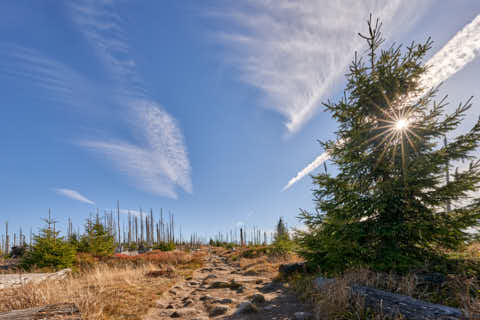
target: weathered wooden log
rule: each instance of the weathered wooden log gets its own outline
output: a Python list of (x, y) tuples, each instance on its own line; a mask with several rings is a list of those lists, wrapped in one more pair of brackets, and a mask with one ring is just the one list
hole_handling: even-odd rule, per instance
[(405, 319), (411, 320), (456, 319), (480, 319), (479, 317), (474, 317), (473, 315), (467, 316), (459, 309), (431, 303), (413, 298), (405, 295), (396, 294), (373, 288), (360, 286), (352, 286), (352, 293), (363, 298), (365, 302), (365, 307), (382, 312), (386, 315), (391, 316), (401, 315)]
[[(352, 296), (361, 297), (364, 301), (365, 307), (393, 318), (398, 315), (401, 315), (403, 319), (410, 320), (426, 320), (441, 319), (445, 320), (462, 319), (480, 319), (480, 315), (476, 316), (472, 315), (467, 316), (459, 309), (431, 303), (413, 298), (409, 296), (392, 293), (369, 287), (355, 285), (350, 288)], [(334, 285), (336, 281), (334, 278), (325, 278), (319, 277), (314, 280), (314, 287), (318, 290), (322, 290), (330, 285)]]
[(27, 273), (5, 274), (0, 274), (0, 289), (4, 289), (14, 287), (18, 287), (23, 285), (27, 283), (37, 283), (46, 280), (60, 280), (64, 279), (71, 273), (71, 269), (64, 269), (54, 273)]
[(46, 320), (50, 319), (61, 320), (81, 320), (81, 315), (79, 310), (75, 304), (66, 303), (64, 304), (53, 304), (40, 307), (13, 311), (0, 313), (0, 320)]

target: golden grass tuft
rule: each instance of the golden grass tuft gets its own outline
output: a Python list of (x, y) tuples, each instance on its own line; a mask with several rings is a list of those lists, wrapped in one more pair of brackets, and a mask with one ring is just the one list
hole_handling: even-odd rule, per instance
[(79, 308), (84, 319), (139, 319), (148, 309), (154, 305), (158, 295), (164, 292), (173, 284), (172, 280), (164, 278), (150, 278), (145, 275), (155, 269), (154, 265), (113, 267), (105, 265), (98, 265), (88, 272), (76, 274), (64, 280), (56, 281), (47, 280), (36, 284), (27, 284), (21, 287), (4, 290), (0, 296), (0, 311), (8, 311), (28, 308), (57, 303), (75, 303)]
[(252, 250), (248, 248), (241, 248), (233, 252), (226, 251), (223, 255), (226, 255), (233, 265), (240, 269), (242, 274), (246, 276), (257, 276), (262, 275), (274, 278), (278, 277), (278, 269), (281, 264), (299, 262), (303, 260), (300, 257), (292, 253), (282, 256), (273, 256), (269, 255), (264, 251), (259, 251), (259, 253), (252, 256), (248, 255), (244, 256), (243, 252)]

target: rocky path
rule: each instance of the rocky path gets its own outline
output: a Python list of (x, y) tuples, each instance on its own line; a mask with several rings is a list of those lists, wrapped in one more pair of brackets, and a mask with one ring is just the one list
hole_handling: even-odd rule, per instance
[(278, 320), (295, 319), (311, 319), (309, 308), (298, 301), (294, 295), (282, 283), (272, 281), (272, 279), (265, 276), (244, 276), (239, 268), (227, 263), (225, 258), (214, 255), (210, 255), (204, 267), (194, 272), (192, 276), (179, 283), (166, 293), (157, 303), (157, 307), (151, 310), (144, 319), (149, 320), (172, 319), (172, 318), (193, 320), (212, 319), (243, 319), (247, 320), (262, 319), (274, 319)]

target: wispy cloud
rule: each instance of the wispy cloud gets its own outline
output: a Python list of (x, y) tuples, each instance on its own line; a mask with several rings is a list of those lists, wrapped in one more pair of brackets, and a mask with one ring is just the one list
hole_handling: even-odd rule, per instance
[(190, 166), (183, 135), (174, 118), (149, 96), (136, 70), (136, 64), (129, 52), (130, 50), (126, 36), (122, 26), (122, 19), (116, 12), (112, 1), (85, 1), (73, 2), (70, 7), (73, 19), (81, 31), (92, 46), (106, 67), (117, 86), (116, 90), (117, 102), (126, 108), (127, 120), (134, 133), (137, 143), (121, 141), (88, 139), (81, 142), (83, 146), (107, 157), (118, 168), (133, 178), (142, 189), (161, 195), (177, 198), (175, 187), (178, 186), (187, 192), (192, 192), (192, 185), (190, 175)]
[(88, 108), (106, 109), (106, 106), (117, 105), (125, 123), (125, 128), (131, 130), (132, 141), (119, 141), (115, 139), (81, 139), (81, 145), (114, 163), (115, 167), (132, 177), (137, 187), (155, 194), (176, 198), (175, 189), (177, 185), (187, 192), (193, 191), (190, 175), (190, 166), (183, 135), (175, 119), (158, 103), (149, 97), (140, 78), (137, 73), (135, 61), (130, 57), (128, 41), (122, 26), (122, 18), (115, 12), (114, 1), (82, 1), (69, 2), (73, 20), (99, 57), (112, 81), (106, 85), (91, 80), (67, 65), (47, 56), (36, 50), (7, 43), (0, 43), (0, 67), (1, 75), (24, 79), (46, 93), (47, 98), (63, 105), (73, 106), (84, 113)]
[(357, 30), (365, 30), (365, 23), (371, 11), (385, 22), (387, 35), (396, 29), (406, 30), (429, 5), (431, 1), (423, 1), (414, 5), (401, 0), (383, 1), (372, 0), (368, 1), (341, 1), (315, 0), (305, 1), (271, 0), (269, 1), (253, 1), (239, 2), (235, 8), (229, 11), (211, 12), (212, 15), (217, 15), (235, 23), (234, 31), (218, 33), (219, 38), (230, 48), (232, 64), (239, 69), (242, 79), (247, 83), (260, 89), (265, 99), (264, 105), (283, 114), (287, 118), (286, 126), (290, 132), (296, 132), (310, 119), (320, 105), (321, 101), (343, 73), (351, 59), (351, 53), (362, 48), (363, 43), (356, 34)]
[(135, 102), (135, 112), (131, 115), (136, 117), (135, 126), (140, 129), (141, 139), (144, 143), (142, 147), (122, 141), (108, 141), (86, 140), (80, 142), (80, 144), (106, 157), (116, 165), (116, 167), (136, 180), (138, 186), (147, 191), (176, 198), (175, 185), (181, 186), (186, 192), (192, 192), (192, 186), (190, 178), (190, 167), (184, 144), (182, 135), (176, 124), (175, 120), (158, 106), (148, 101)]
[[(420, 85), (424, 87), (424, 92), (432, 88), (437, 86), (465, 67), (469, 63), (480, 55), (480, 14), (473, 21), (468, 24), (451, 39), (432, 57), (425, 63), (430, 67), (420, 80)], [(325, 161), (329, 158), (329, 153), (325, 152), (320, 155), (311, 163), (299, 172), (296, 177), (292, 178), (282, 190), (288, 189), (295, 183), (317, 168)], [(465, 167), (467, 164), (463, 164)]]
[(92, 46), (106, 68), (110, 73), (112, 80), (118, 84), (117, 90), (119, 101), (126, 99), (145, 98), (146, 94), (143, 83), (136, 71), (136, 64), (130, 53), (130, 48), (126, 34), (122, 26), (122, 19), (116, 12), (114, 1), (78, 0), (70, 3), (73, 21)]
[(0, 43), (0, 69), (2, 76), (25, 80), (46, 93), (46, 98), (64, 105), (71, 106), (83, 109), (93, 104), (92, 101), (98, 102), (104, 100), (99, 92), (99, 85), (93, 83), (78, 72), (72, 68), (47, 56), (36, 50), (9, 43)]
[(54, 188), (53, 190), (58, 194), (78, 201), (93, 205), (96, 203), (81, 194), (77, 191), (71, 189), (61, 188)]

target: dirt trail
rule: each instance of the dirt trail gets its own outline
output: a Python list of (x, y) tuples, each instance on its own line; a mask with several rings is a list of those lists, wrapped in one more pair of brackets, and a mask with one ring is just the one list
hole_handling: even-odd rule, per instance
[(226, 259), (212, 254), (208, 256), (205, 266), (193, 273), (192, 277), (180, 282), (165, 294), (157, 303), (157, 307), (153, 309), (146, 315), (145, 320), (173, 319), (172, 318), (193, 320), (212, 319), (274, 319), (278, 320), (291, 319), (309, 319), (311, 315), (308, 306), (303, 305), (282, 283), (272, 281), (272, 279), (262, 275), (254, 276), (244, 276), (239, 268), (227, 263)]

